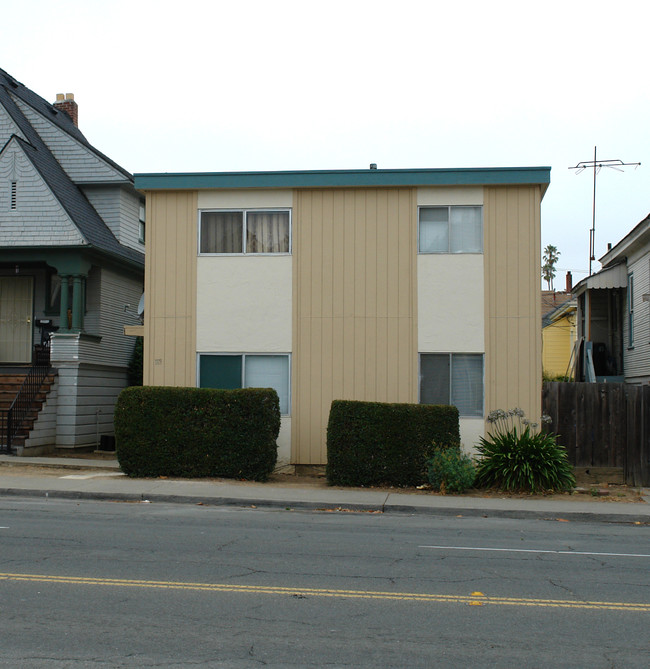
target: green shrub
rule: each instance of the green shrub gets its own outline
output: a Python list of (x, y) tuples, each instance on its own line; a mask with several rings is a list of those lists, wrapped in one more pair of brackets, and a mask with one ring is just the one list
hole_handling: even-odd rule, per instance
[(486, 438), (481, 438), (477, 448), (480, 458), (477, 465), (476, 485), (486, 487), (494, 487), (507, 491), (539, 492), (568, 490), (575, 486), (575, 477), (565, 449), (556, 443), (555, 436), (537, 431), (537, 424), (527, 420), (522, 409), (514, 409), (507, 412), (500, 410), (489, 413), (488, 421), (495, 426)]
[(543, 371), (543, 378), (542, 376), (543, 383), (552, 382), (572, 382), (573, 380), (572, 376), (568, 376), (563, 374), (558, 375), (554, 375), (548, 372)]
[(428, 474), (429, 482), (433, 490), (444, 493), (449, 492), (462, 493), (473, 486), (476, 474), (474, 464), (471, 458), (462, 452), (459, 447), (451, 447), (447, 448), (436, 448), (433, 456), (428, 462)]
[(336, 400), (332, 402), (327, 431), (327, 480), (332, 485), (364, 486), (377, 485), (414, 486), (427, 481), (426, 464), (433, 454), (433, 442), (443, 446), (459, 444), (459, 421), (457, 407), (420, 404), (405, 404)]
[(122, 391), (116, 404), (114, 417), (117, 455), (122, 470), (129, 476), (221, 477), (258, 480), (266, 480), (275, 467), (277, 456), (277, 438), (280, 426), (279, 399), (274, 389), (250, 389), (222, 390), (191, 388), (151, 387), (129, 387)]

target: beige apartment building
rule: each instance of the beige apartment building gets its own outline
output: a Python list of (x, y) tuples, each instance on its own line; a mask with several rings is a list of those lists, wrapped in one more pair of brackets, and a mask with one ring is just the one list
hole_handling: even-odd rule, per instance
[(540, 204), (551, 178), (549, 167), (385, 170), (372, 168), (365, 170), (227, 173), (135, 174), (135, 187), (146, 194), (145, 341), (144, 384), (211, 387), (275, 387), (280, 397), (282, 420), (278, 454), (279, 464), (317, 465), (326, 463), (326, 428), (332, 399), (455, 404), (460, 410), (462, 443), (469, 452), (485, 430), (485, 418), (491, 409), (521, 407), (529, 417), (539, 417), (541, 405)]

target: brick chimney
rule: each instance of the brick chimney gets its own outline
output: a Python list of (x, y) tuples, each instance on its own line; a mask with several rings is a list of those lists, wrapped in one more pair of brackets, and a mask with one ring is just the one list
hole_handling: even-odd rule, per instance
[(58, 93), (56, 96), (56, 102), (52, 104), (55, 108), (68, 114), (75, 126), (78, 127), (78, 106), (74, 99), (74, 93), (65, 93), (67, 94)]
[(572, 289), (572, 274), (569, 270), (566, 274), (566, 287), (565, 289), (567, 293), (570, 293)]

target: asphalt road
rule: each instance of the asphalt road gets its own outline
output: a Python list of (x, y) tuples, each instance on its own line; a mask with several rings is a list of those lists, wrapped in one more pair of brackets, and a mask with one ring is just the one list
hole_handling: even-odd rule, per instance
[(308, 513), (199, 506), (63, 501), (42, 501), (0, 499), (0, 667), (464, 667), (532, 667), (647, 668), (650, 664), (650, 529), (647, 525), (389, 515), (362, 513)]

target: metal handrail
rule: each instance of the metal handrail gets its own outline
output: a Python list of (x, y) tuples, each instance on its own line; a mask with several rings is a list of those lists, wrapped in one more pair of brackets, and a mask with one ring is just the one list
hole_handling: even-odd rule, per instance
[(42, 385), (50, 370), (50, 344), (49, 340), (34, 349), (33, 361), (28, 373), (9, 408), (2, 412), (0, 419), (0, 452), (12, 454), (12, 441), (18, 432), (31, 408)]

